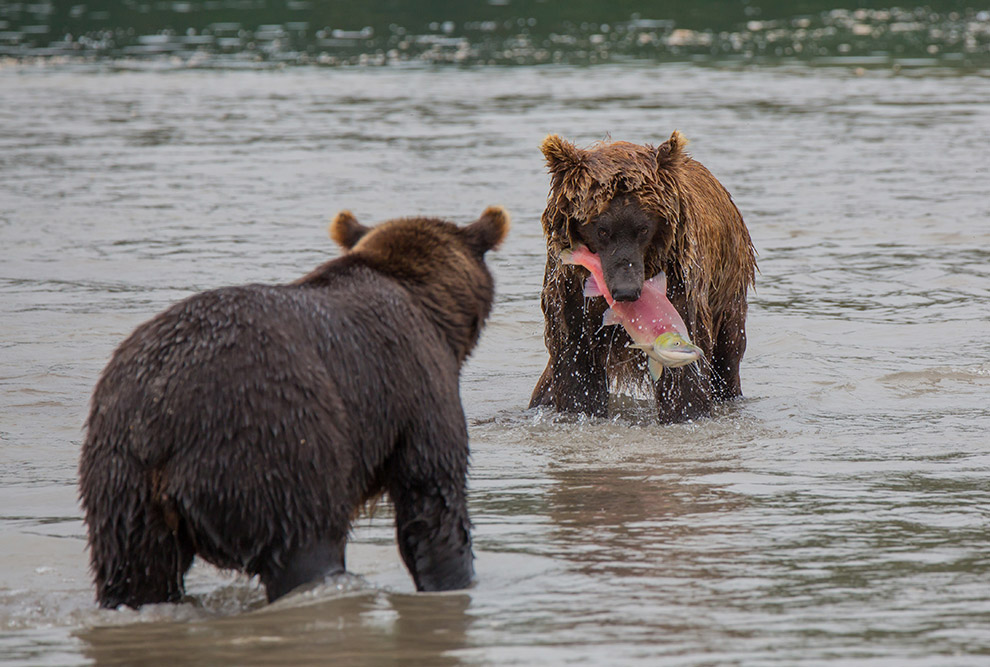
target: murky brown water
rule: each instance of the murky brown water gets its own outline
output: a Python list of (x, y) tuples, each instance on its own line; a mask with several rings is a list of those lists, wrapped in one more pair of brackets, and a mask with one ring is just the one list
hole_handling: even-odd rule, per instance
[[(86, 67), (0, 68), (0, 660), (8, 664), (238, 664), (334, 662), (345, 664), (980, 665), (990, 659), (990, 204), (987, 194), (990, 82), (985, 71), (612, 65), (597, 68), (291, 69), (284, 71), (108, 71)], [(336, 253), (324, 230), (330, 215), (346, 207), (368, 222), (402, 214), (436, 213), (465, 223), (493, 202), (509, 207), (515, 223), (505, 248), (491, 257), (499, 294), (492, 320), (461, 380), (472, 444), (471, 507), (475, 527), (478, 585), (462, 593), (417, 596), (398, 558), (388, 509), (358, 523), (347, 561), (354, 575), (265, 607), (257, 583), (197, 566), (189, 577), (190, 604), (114, 612), (96, 610), (74, 482), (82, 426), (91, 388), (114, 346), (138, 323), (191, 292), (233, 283), (291, 280)], [(761, 255), (758, 288), (752, 298), (742, 400), (709, 421), (666, 427), (651, 425), (649, 405), (628, 396), (617, 401), (618, 417), (600, 422), (526, 410), (530, 391), (545, 363), (538, 296), (545, 257), (539, 222), (548, 183), (537, 146), (552, 131), (586, 144), (603, 137), (659, 143), (676, 127), (692, 139), (691, 150), (735, 195)]]

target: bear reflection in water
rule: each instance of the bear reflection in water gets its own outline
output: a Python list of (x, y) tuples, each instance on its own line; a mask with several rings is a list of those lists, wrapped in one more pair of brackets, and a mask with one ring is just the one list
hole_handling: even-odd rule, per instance
[(271, 601), (304, 584), (344, 570), (345, 544), (353, 515), (364, 504), (386, 492), (394, 503), (399, 551), (419, 591), (466, 588), (473, 579), (473, 557), (466, 497), (468, 434), (459, 394), (459, 371), (475, 344), (492, 305), (494, 286), (483, 255), (500, 244), (510, 225), (505, 210), (492, 206), (475, 222), (464, 227), (430, 218), (397, 219), (369, 229), (344, 211), (331, 224), (331, 235), (347, 252), (290, 284), (228, 287), (191, 296), (142, 325), (117, 348), (95, 388), (80, 460), (80, 485), (98, 602), (108, 608), (181, 600), (185, 574), (196, 555), (217, 566), (259, 576)]

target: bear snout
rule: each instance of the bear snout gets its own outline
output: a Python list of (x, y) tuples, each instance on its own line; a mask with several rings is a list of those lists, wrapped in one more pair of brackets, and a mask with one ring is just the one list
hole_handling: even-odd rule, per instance
[(641, 288), (629, 287), (626, 286), (622, 287), (618, 287), (611, 292), (616, 301), (627, 302), (632, 302), (638, 300), (641, 294)]
[(615, 301), (626, 302), (635, 301), (640, 298), (644, 280), (644, 268), (642, 260), (637, 261), (626, 258), (607, 263), (603, 266), (605, 281)]

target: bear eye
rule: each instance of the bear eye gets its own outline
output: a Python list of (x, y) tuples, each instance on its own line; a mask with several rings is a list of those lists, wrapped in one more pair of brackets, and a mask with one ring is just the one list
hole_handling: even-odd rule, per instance
[(649, 227), (645, 226), (643, 226), (639, 228), (638, 232), (638, 236), (642, 238), (646, 237), (649, 231)]
[(601, 229), (598, 229), (598, 235), (599, 239), (603, 240), (607, 240), (609, 236), (609, 234), (607, 230), (603, 228), (599, 228)]

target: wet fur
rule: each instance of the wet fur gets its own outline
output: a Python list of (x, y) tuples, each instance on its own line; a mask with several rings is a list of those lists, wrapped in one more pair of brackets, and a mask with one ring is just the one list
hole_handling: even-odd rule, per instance
[(665, 371), (655, 389), (659, 421), (674, 422), (709, 415), (714, 402), (741, 396), (739, 365), (746, 347), (747, 289), (755, 283), (755, 252), (747, 229), (728, 192), (705, 167), (685, 154), (686, 139), (677, 131), (659, 147), (621, 142), (602, 142), (584, 150), (553, 134), (541, 144), (552, 180), (542, 221), (548, 252), (541, 303), (545, 318), (545, 341), (551, 358), (532, 395), (531, 406), (547, 405), (565, 411), (606, 415), (609, 384), (630, 385), (643, 384), (646, 371), (642, 355), (626, 348), (629, 338), (619, 327), (600, 327), (605, 300), (582, 298), (585, 269), (561, 264), (559, 252), (581, 241), (589, 225), (625, 200), (632, 201), (659, 224), (643, 256), (646, 278), (665, 270), (668, 281), (668, 296), (686, 322), (692, 342), (701, 347), (710, 363)]
[(509, 221), (503, 209), (491, 208), (473, 225), (461, 227), (437, 219), (399, 219), (368, 229), (345, 212), (334, 221), (330, 234), (349, 251), (291, 284), (228, 287), (192, 296), (143, 324), (118, 347), (95, 388), (80, 464), (80, 486), (98, 602), (104, 607), (178, 601), (184, 593), (184, 575), (196, 555), (219, 567), (259, 576), (271, 601), (299, 585), (344, 570), (344, 549), (355, 510), (386, 491), (395, 505), (399, 550), (419, 590), (446, 590), (468, 586), (473, 576), (470, 524), (466, 508), (467, 430), (459, 396), (459, 368), (474, 346), (492, 304), (493, 283), (482, 256), (505, 236)]

